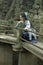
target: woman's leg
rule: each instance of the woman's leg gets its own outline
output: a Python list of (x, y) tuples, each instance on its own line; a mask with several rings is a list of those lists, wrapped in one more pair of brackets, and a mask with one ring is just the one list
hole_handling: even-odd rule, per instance
[(26, 39), (27, 40), (29, 40), (29, 36), (28, 32), (27, 32), (23, 30), (22, 33), (22, 37)]
[(32, 39), (32, 33), (30, 32), (28, 32), (29, 36), (29, 40), (31, 41)]
[(30, 33), (29, 34), (29, 39), (32, 40), (33, 38), (32, 37), (33, 35), (34, 39), (38, 39), (36, 38), (36, 34), (35, 33), (31, 33), (34, 32), (36, 32), (36, 30), (32, 28), (30, 28), (28, 29), (33, 32), (28, 32)]
[(36, 41), (37, 38), (35, 33), (32, 33), (32, 35)]

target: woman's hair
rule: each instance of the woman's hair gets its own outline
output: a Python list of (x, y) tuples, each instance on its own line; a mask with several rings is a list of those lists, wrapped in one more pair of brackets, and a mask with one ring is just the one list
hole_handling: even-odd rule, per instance
[(23, 11), (20, 15), (25, 18), (26, 21), (27, 19), (27, 17), (25, 13)]

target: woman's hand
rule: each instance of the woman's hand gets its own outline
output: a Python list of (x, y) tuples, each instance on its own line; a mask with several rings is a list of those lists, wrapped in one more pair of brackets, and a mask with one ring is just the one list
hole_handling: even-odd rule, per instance
[(24, 28), (23, 30), (28, 32), (28, 29)]

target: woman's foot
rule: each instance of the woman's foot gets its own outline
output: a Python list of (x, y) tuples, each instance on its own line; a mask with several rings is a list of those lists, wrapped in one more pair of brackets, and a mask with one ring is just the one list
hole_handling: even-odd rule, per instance
[(37, 43), (37, 40), (35, 39), (30, 41), (33, 43)]

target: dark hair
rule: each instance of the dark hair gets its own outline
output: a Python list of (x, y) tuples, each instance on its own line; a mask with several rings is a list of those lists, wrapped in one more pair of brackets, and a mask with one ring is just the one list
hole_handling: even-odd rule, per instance
[(27, 19), (27, 17), (25, 13), (23, 11), (20, 15), (25, 18), (26, 21)]

